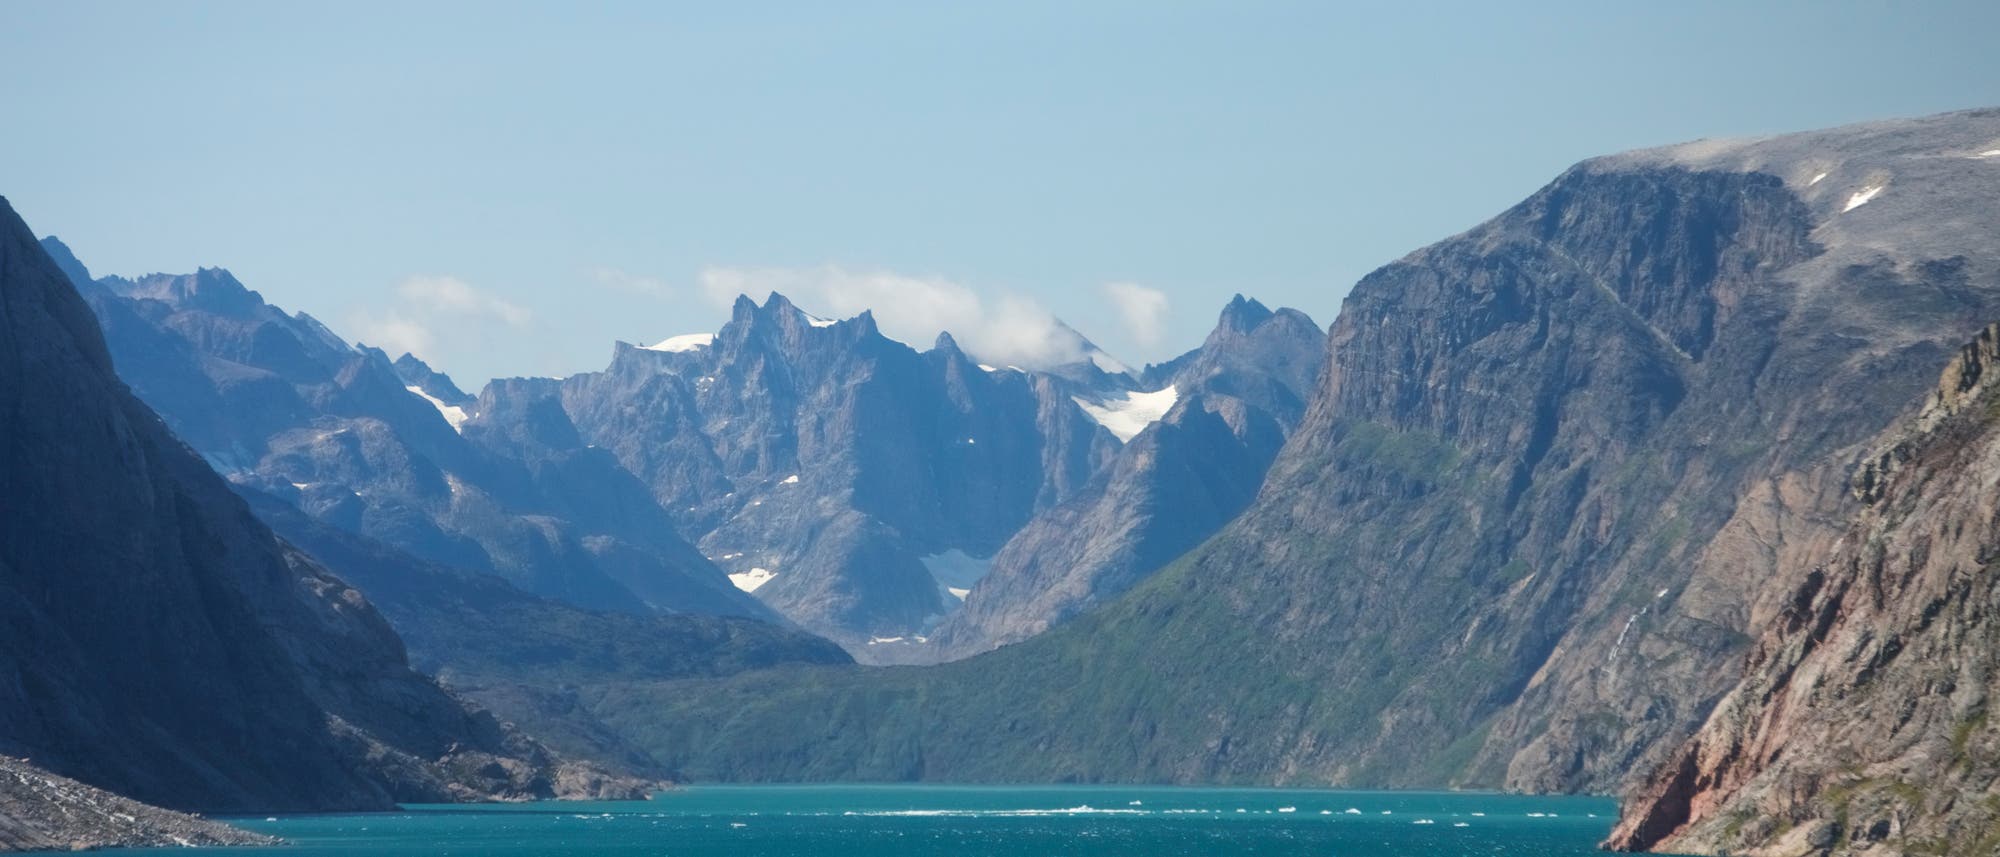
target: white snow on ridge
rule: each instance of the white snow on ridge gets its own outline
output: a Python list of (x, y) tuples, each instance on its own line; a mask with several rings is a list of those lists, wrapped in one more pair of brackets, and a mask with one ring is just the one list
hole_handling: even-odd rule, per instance
[(1887, 185), (1875, 185), (1856, 192), (1850, 196), (1843, 209), (1843, 213), (1851, 211), (1867, 203), (1876, 197), (1885, 189)]
[(677, 353), (693, 351), (705, 348), (711, 345), (715, 337), (714, 333), (696, 333), (674, 336), (650, 346), (641, 346), (642, 349), (660, 352)]
[(1812, 186), (1815, 185), (1827, 177), (1828, 173), (1826, 172), (1821, 172), (1816, 175), (1808, 182), (1808, 186)]
[(1987, 159), (2000, 158), (2000, 148), (1983, 151), (1973, 156), (1975, 159)]
[(833, 326), (838, 323), (836, 320), (823, 318), (801, 311), (805, 318), (812, 327), (820, 328)]
[(462, 425), (469, 418), (463, 407), (449, 405), (424, 391), (420, 386), (407, 386), (406, 390), (424, 399), (436, 408), (453, 430), (462, 433)]
[(800, 480), (798, 474), (793, 474), (781, 481), (780, 484), (797, 484)]
[(760, 567), (755, 567), (746, 572), (729, 574), (729, 578), (734, 586), (745, 592), (753, 592), (760, 587), (775, 577), (775, 573)]
[(1105, 427), (1122, 442), (1128, 442), (1148, 426), (1162, 418), (1179, 401), (1176, 386), (1170, 385), (1158, 392), (1128, 392), (1121, 398), (1094, 403), (1079, 397), (1072, 398), (1090, 417)]
[(946, 587), (946, 591), (951, 595), (961, 601), (964, 601), (968, 595), (970, 590), (965, 588)]

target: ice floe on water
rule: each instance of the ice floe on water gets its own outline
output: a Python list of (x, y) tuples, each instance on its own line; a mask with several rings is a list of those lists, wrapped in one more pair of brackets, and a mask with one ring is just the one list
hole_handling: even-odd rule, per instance
[(1075, 807), (1055, 809), (920, 809), (899, 810), (847, 811), (842, 815), (857, 817), (1032, 817), (1098, 815), (1146, 815), (1146, 811), (1137, 809), (1115, 808), (1099, 808), (1086, 805), (1080, 805)]

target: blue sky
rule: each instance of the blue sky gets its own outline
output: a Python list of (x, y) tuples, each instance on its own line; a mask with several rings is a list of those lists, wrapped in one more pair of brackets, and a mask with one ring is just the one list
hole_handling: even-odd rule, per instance
[(1232, 292), (1305, 309), (1325, 325), (1353, 281), (1375, 267), (1499, 212), (1584, 156), (1699, 137), (1768, 133), (2000, 103), (2000, 3), (1602, 3), (1509, 4), (1024, 3), (568, 4), (40, 3), (0, 3), (0, 191), (41, 234), (58, 233), (100, 274), (226, 266), (276, 304), (317, 315), (347, 336), (418, 352), (473, 386), (494, 375), (563, 374), (602, 367), (614, 339), (645, 342), (720, 325), (728, 290), (781, 288), (809, 310), (832, 316), (872, 304), (893, 333), (924, 342), (938, 325), (1002, 359), (1033, 359), (1045, 314), (1060, 316), (1133, 364), (1165, 358), (1198, 342)]

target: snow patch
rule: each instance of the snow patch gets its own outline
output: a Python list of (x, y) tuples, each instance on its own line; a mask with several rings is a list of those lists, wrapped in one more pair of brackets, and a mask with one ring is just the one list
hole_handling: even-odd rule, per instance
[(714, 333), (695, 333), (674, 336), (649, 346), (641, 346), (643, 350), (672, 353), (678, 353), (694, 351), (708, 347), (712, 344), (715, 337)]
[(946, 587), (946, 591), (951, 595), (961, 601), (966, 598), (970, 590), (966, 588)]
[(776, 573), (760, 567), (754, 567), (746, 572), (729, 574), (729, 578), (733, 585), (745, 592), (753, 592), (774, 578)]
[(1869, 202), (1877, 196), (1885, 189), (1887, 185), (1875, 185), (1856, 192), (1850, 196), (1843, 209), (1843, 213), (1851, 211)]
[(1976, 159), (1985, 159), (2000, 158), (2000, 148), (1996, 148), (1980, 152), (1973, 156)]
[(462, 433), (462, 425), (469, 418), (462, 407), (449, 405), (424, 391), (420, 386), (407, 386), (406, 390), (424, 399), (436, 408), (453, 430)]
[(986, 372), (991, 373), (1000, 371), (997, 367), (984, 364), (977, 364), (978, 368)]
[(780, 484), (797, 484), (800, 480), (798, 474), (793, 474), (780, 482)]
[(1160, 391), (1148, 393), (1128, 392), (1120, 398), (1094, 403), (1080, 397), (1072, 397), (1074, 401), (1094, 420), (1106, 428), (1122, 442), (1128, 442), (1148, 426), (1162, 418), (1179, 401), (1176, 386), (1170, 385)]
[(838, 324), (836, 320), (821, 318), (808, 313), (802, 313), (804, 317), (811, 326), (817, 328), (829, 327)]
[(1812, 186), (1817, 184), (1828, 176), (1828, 172), (1821, 172), (1816, 175), (1808, 182), (1808, 186)]

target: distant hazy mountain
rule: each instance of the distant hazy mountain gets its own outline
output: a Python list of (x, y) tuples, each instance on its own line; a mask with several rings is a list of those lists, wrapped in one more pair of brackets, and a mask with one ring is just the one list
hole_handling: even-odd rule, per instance
[(963, 610), (951, 616), (931, 637), (933, 659), (962, 657), (1034, 636), (1082, 611), (1109, 600), (1215, 533), (1250, 503), (1289, 432), (1297, 426), (1325, 354), (1325, 335), (1310, 318), (1294, 310), (1273, 311), (1238, 295), (1223, 311), (1217, 326), (1202, 346), (1171, 362), (1148, 369), (1138, 391), (1124, 398), (1127, 409), (1164, 408), (1163, 417), (1132, 435), (1114, 459), (1085, 489), (1033, 519), (998, 552), (983, 579), (969, 589)]
[(562, 402), (586, 439), (614, 453), (738, 583), (798, 623), (866, 655), (869, 641), (917, 636), (957, 605), (935, 570), (954, 556), (989, 557), (1036, 512), (1060, 502), (1087, 482), (1119, 444), (1071, 399), (1077, 387), (1057, 376), (979, 365), (944, 335), (925, 353), (881, 335), (869, 314), (841, 321), (817, 320), (775, 294), (763, 306), (739, 298), (730, 322), (714, 335), (679, 336), (647, 348), (620, 344), (607, 371), (572, 376), (560, 383)]
[(1344, 303), (1312, 401), (1249, 509), (1218, 534), (1117, 600), (1033, 639), (943, 667), (892, 671), (810, 670), (707, 683), (696, 697), (668, 685), (605, 694), (596, 712), (687, 771), (732, 778), (1218, 781), (1610, 791), (1669, 755), (1733, 685), (1744, 653), (1856, 510), (1845, 479), (1871, 439), (1931, 391), (1939, 366), (2000, 311), (2000, 247), (1990, 226), (2000, 175), (2000, 111), (1977, 111), (1746, 141), (1707, 141), (1586, 161), (1490, 222), (1411, 254), (1363, 278)]
[[(471, 711), (408, 666), (401, 643), (363, 597), (262, 526), (225, 484), (119, 381), (98, 324), (67, 278), (4, 201), (0, 203), (0, 484), (0, 677), (0, 751), (99, 788), (165, 806), (221, 811), (383, 809), (397, 802), (632, 791), (560, 759), (484, 714)], [(7, 789), (6, 799), (47, 818), (80, 809), (60, 789)], [(73, 841), (117, 841), (90, 829)], [(28, 835), (64, 835), (38, 826)]]
[(232, 481), (286, 498), (316, 518), (436, 562), (500, 575), (526, 590), (598, 609), (772, 616), (768, 610), (730, 585), (723, 573), (678, 535), (670, 519), (609, 453), (583, 444), (558, 405), (525, 397), (483, 410), (445, 377), (408, 355), (392, 364), (380, 350), (352, 347), (311, 317), (273, 308), (224, 270), (93, 280), (67, 248), (48, 238), (43, 244), (77, 282), (101, 323), (122, 377), (175, 431)]

